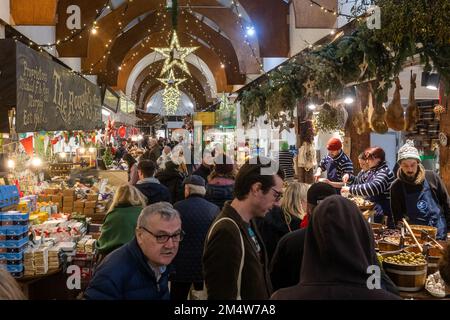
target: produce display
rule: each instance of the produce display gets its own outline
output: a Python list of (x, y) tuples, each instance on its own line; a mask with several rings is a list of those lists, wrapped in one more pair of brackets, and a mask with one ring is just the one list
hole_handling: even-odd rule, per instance
[(402, 252), (402, 253), (384, 258), (384, 262), (393, 264), (402, 265), (409, 265), (407, 266), (416, 265), (422, 265), (427, 264), (427, 262), (425, 258), (422, 254), (409, 252), (408, 253), (404, 252)]
[(429, 275), (426, 281), (425, 288), (430, 294), (436, 297), (442, 298), (446, 296), (446, 292), (445, 289), (446, 287), (444, 282), (442, 278), (441, 277), (439, 272), (436, 272), (436, 273)]

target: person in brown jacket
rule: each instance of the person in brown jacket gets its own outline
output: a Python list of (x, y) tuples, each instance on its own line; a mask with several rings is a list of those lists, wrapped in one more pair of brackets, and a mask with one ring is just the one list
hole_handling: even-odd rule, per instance
[(224, 207), (208, 231), (203, 257), (203, 266), (205, 283), (209, 300), (261, 300), (269, 298), (272, 290), (268, 270), (269, 263), (263, 241), (257, 230), (252, 218), (257, 217), (263, 217), (282, 197), (283, 182), (278, 173), (277, 163), (264, 159), (250, 159), (249, 163), (244, 164), (238, 173), (236, 178), (234, 192), (234, 199), (225, 203)]

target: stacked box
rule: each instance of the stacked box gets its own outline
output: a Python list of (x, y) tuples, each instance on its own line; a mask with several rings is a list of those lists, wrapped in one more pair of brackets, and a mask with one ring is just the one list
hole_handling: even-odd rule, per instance
[(38, 275), (42, 275), (47, 273), (49, 269), (48, 262), (48, 252), (49, 248), (47, 247), (41, 247), (34, 252), (34, 262), (37, 276)]
[(24, 253), (24, 276), (34, 276), (36, 272), (36, 270), (34, 262), (34, 249), (28, 248)]
[(59, 246), (57, 247), (53, 247), (48, 250), (48, 269), (51, 270), (55, 270), (59, 269), (60, 265), (60, 261), (59, 254), (60, 250)]
[(88, 194), (87, 196), (87, 200), (89, 201), (93, 201), (97, 202), (98, 200), (98, 194)]
[(0, 208), (2, 208), (18, 204), (20, 199), (18, 190), (16, 186), (13, 186), (7, 185), (5, 186), (0, 186)]
[(6, 270), (16, 277), (19, 277), (23, 275), (23, 255), (28, 243), (28, 235), (29, 213), (22, 213), (18, 211), (10, 211), (6, 212), (0, 212), (0, 261), (2, 261), (2, 266), (6, 266)]
[(63, 196), (66, 197), (66, 196), (71, 197), (75, 197), (75, 190), (73, 189), (66, 189), (64, 190), (63, 191)]

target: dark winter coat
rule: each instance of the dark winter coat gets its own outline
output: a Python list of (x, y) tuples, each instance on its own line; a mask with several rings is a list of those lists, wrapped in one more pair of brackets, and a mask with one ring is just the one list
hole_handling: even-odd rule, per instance
[(279, 241), (271, 261), (270, 270), (270, 275), (274, 292), (279, 289), (293, 286), (299, 283), (300, 277), (300, 270), (302, 262), (306, 232), (306, 227), (289, 233), (282, 237)]
[(157, 161), (157, 160), (161, 154), (161, 151), (159, 145), (155, 145), (154, 147), (148, 150), (142, 155), (141, 160), (150, 160), (154, 162), (156, 165)]
[[(220, 222), (213, 230), (209, 239), (205, 244), (205, 248), (203, 258), (203, 265), (205, 280), (209, 300), (234, 300), (237, 296), (237, 282), (242, 255), (241, 242), (237, 228), (232, 222), (224, 220)], [(254, 223), (246, 223), (231, 205), (227, 202), (216, 220), (226, 217), (233, 219), (239, 227), (239, 230), (243, 238), (245, 253), (245, 258), (242, 272), (241, 287), (241, 296), (243, 300), (263, 300), (269, 298), (272, 290), (268, 273), (268, 266), (267, 257), (263, 241)], [(255, 243), (249, 235), (249, 228), (252, 228), (261, 249), (260, 254), (258, 254)]]
[(206, 193), (205, 198), (209, 201), (215, 204), (220, 208), (222, 209), (224, 207), (224, 203), (233, 199), (234, 184), (235, 183), (226, 185), (218, 184), (212, 184), (208, 183), (206, 189)]
[(168, 188), (171, 196), (172, 203), (176, 203), (176, 202), (184, 199), (184, 193), (183, 182), (185, 177), (184, 174), (177, 170), (173, 170), (166, 168), (166, 169), (156, 174), (156, 178), (164, 185)]
[(202, 164), (193, 172), (193, 175), (196, 175), (201, 176), (206, 182), (208, 179), (208, 177), (211, 173), (211, 168), (208, 167)]
[(265, 244), (269, 261), (271, 261), (276, 248), (279, 241), (284, 235), (292, 231), (296, 230), (300, 228), (301, 220), (297, 217), (291, 216), (291, 220), (289, 226), (286, 221), (282, 208), (275, 206), (266, 214), (265, 218), (258, 218), (254, 220), (256, 224)]
[[(142, 181), (137, 181), (139, 182), (134, 186), (146, 196), (148, 200), (147, 203), (149, 205), (154, 203), (163, 201), (166, 202), (171, 202), (171, 195), (169, 189), (164, 185), (158, 182), (147, 182), (143, 181), (145, 183), (139, 183)], [(153, 178), (156, 180), (158, 179)]]
[(209, 202), (199, 195), (191, 195), (185, 200), (175, 203), (174, 207), (180, 214), (182, 223), (182, 227), (185, 234), (183, 241), (180, 244), (178, 252), (173, 262), (175, 272), (170, 279), (176, 282), (203, 282), (202, 263), (202, 256), (206, 235), (210, 226), (220, 211), (219, 207)]
[(162, 273), (158, 282), (154, 273), (150, 267), (147, 259), (144, 255), (137, 242), (136, 237), (133, 240), (114, 251), (105, 258), (98, 267), (85, 293), (85, 298), (91, 300), (170, 300), (170, 295), (168, 285), (169, 269)]
[(295, 286), (279, 290), (273, 295), (273, 299), (305, 300), (340, 299), (356, 300), (361, 299), (400, 299), (399, 297), (382, 289), (368, 289), (367, 284), (368, 277), (367, 268), (372, 265), (378, 265), (375, 252), (372, 230), (369, 225), (364, 219), (356, 205), (349, 200), (337, 195), (325, 199), (315, 208), (306, 232), (304, 251), (299, 284)]

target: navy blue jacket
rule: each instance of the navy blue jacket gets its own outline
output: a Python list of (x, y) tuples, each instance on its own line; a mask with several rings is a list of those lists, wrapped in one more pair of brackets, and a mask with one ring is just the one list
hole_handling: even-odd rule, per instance
[(166, 202), (171, 202), (171, 197), (169, 189), (164, 185), (163, 184), (153, 183), (145, 183), (139, 184), (139, 183), (134, 186), (146, 196), (148, 200), (147, 203), (149, 205), (154, 203), (163, 201)]
[(199, 195), (191, 195), (185, 200), (175, 203), (174, 208), (179, 211), (182, 222), (182, 226), (185, 236), (182, 242), (180, 242), (179, 250), (173, 262), (175, 273), (171, 276), (171, 280), (177, 282), (203, 282), (202, 263), (202, 259), (204, 244), (208, 230), (210, 226), (220, 211), (219, 207), (209, 202)]
[(216, 205), (221, 209), (223, 208), (225, 202), (228, 201), (233, 200), (234, 196), (233, 198), (234, 185), (218, 185), (208, 184), (206, 190), (207, 190), (205, 198)]
[(170, 295), (168, 285), (169, 271), (167, 268), (157, 283), (155, 276), (137, 242), (136, 237), (133, 240), (109, 254), (100, 264), (94, 274), (94, 276), (85, 292), (85, 298), (91, 300), (170, 300)]

